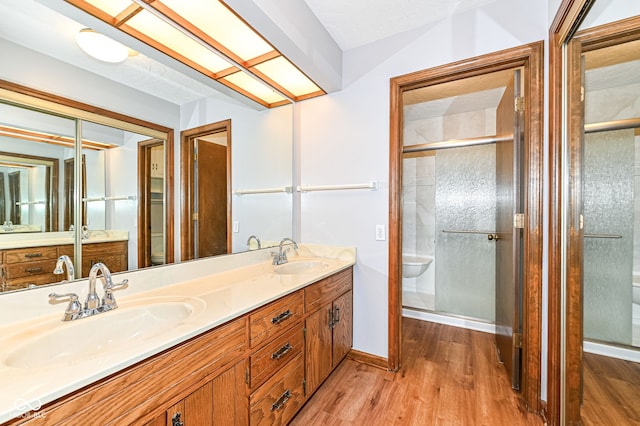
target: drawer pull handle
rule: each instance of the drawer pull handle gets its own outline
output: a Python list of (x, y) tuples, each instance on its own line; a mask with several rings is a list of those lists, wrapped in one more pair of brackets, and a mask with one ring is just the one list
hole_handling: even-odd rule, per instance
[(287, 389), (280, 397), (271, 407), (271, 411), (275, 411), (283, 408), (284, 406), (291, 397), (291, 391)]
[(290, 310), (289, 309), (284, 312), (272, 318), (271, 321), (272, 324), (278, 324), (292, 316), (292, 314)]
[(172, 417), (172, 426), (184, 426), (184, 423), (182, 423), (181, 418), (181, 413), (179, 412)]
[(43, 255), (43, 253), (28, 253), (24, 255), (26, 256), (24, 257), (29, 258), (35, 258), (42, 257)]
[(284, 356), (287, 353), (292, 349), (292, 347), (290, 343), (288, 343), (285, 345), (276, 352), (271, 355), (271, 359), (273, 360), (277, 360)]
[(334, 324), (340, 321), (340, 311), (339, 307), (335, 307), (333, 316), (334, 318)]
[(43, 271), (43, 268), (41, 267), (33, 267), (31, 268), (25, 268), (25, 270), (24, 271), (28, 273), (38, 273)]

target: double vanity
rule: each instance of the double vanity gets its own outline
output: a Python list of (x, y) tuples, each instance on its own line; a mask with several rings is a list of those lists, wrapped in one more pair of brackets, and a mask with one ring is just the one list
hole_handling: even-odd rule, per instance
[[(112, 278), (114, 283), (128, 280), (128, 287), (116, 293), (118, 308), (83, 319), (62, 322), (66, 304), (48, 304), (48, 288), (5, 294), (0, 301), (0, 424), (104, 424), (179, 425), (238, 424), (265, 425), (286, 424), (346, 355), (352, 346), (353, 272), (355, 249), (302, 244), (296, 254), (290, 253), (287, 263), (273, 265), (270, 249), (260, 250), (118, 274)], [(55, 286), (56, 293), (76, 293), (83, 302), (89, 287), (87, 279)], [(98, 294), (102, 296), (101, 278), (97, 279)]]

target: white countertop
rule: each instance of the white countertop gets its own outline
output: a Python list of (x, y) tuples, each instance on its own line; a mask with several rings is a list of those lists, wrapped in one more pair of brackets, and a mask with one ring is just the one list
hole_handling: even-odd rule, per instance
[[(0, 296), (0, 360), (0, 423), (9, 420), (96, 381), (246, 313), (256, 308), (355, 264), (355, 248), (300, 245), (300, 256), (289, 255), (290, 262), (322, 258), (323, 269), (308, 273), (284, 275), (275, 273), (269, 257), (269, 250), (262, 250), (114, 275), (115, 283), (125, 277), (129, 278), (129, 287), (115, 293), (119, 305), (118, 309), (81, 320), (62, 322), (61, 318), (66, 304), (48, 305), (46, 296), (52, 288), (37, 289), (16, 294)], [(6, 366), (7, 359), (15, 349), (42, 335), (75, 326), (90, 327), (91, 321), (102, 321), (110, 316), (114, 319), (113, 327), (117, 327), (118, 318), (142, 305), (166, 302), (188, 302), (194, 309), (189, 317), (159, 334), (99, 353), (84, 354), (79, 360), (54, 362), (42, 367), (17, 368)], [(77, 291), (82, 302), (86, 293), (86, 279), (54, 288), (56, 292)], [(82, 341), (74, 341), (76, 346), (82, 348)], [(100, 283), (98, 293), (103, 295)]]
[[(0, 236), (0, 249), (7, 249), (50, 246), (57, 245), (74, 244), (74, 234), (71, 232), (38, 232), (34, 233), (7, 233)], [(128, 231), (112, 230), (89, 230), (89, 237), (82, 240), (83, 244), (87, 244), (117, 241), (127, 241), (129, 238)]]

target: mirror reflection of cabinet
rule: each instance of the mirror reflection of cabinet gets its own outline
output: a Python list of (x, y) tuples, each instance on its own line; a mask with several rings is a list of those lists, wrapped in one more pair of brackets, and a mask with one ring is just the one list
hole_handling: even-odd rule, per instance
[[(2, 187), (4, 220), (0, 221), (0, 249), (41, 248), (57, 259), (59, 246), (72, 247), (63, 253), (73, 258), (77, 278), (87, 275), (93, 263), (103, 261), (114, 272), (173, 261), (173, 249), (167, 251), (166, 246), (173, 247), (173, 233), (165, 231), (173, 227), (171, 218), (166, 215), (166, 205), (171, 201), (172, 175), (165, 173), (165, 156), (171, 149), (164, 150), (169, 143), (170, 129), (91, 107), (89, 112), (74, 101), (58, 98), (60, 110), (49, 102), (41, 102), (42, 98), (49, 100), (56, 97), (11, 84), (11, 88), (29, 96), (20, 96), (20, 104), (0, 98), (0, 175), (4, 181)], [(60, 281), (62, 277), (53, 275), (49, 259), (35, 257), (30, 261), (47, 260), (37, 265), (25, 264), (14, 267), (3, 261), (2, 266), (3, 290), (11, 290)], [(138, 176), (138, 143), (153, 140), (152, 160), (142, 174)], [(139, 258), (139, 245), (148, 243), (148, 262)], [(146, 217), (140, 218), (139, 202), (150, 199)], [(148, 197), (142, 197), (139, 193), (143, 181), (148, 183)], [(31, 232), (28, 246), (18, 233)], [(77, 158), (83, 158), (78, 170)], [(0, 89), (10, 83), (0, 82)], [(151, 240), (155, 249), (151, 251)]]

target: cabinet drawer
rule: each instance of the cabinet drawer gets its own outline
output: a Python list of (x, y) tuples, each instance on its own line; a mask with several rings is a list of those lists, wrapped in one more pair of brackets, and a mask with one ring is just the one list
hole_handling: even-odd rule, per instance
[(304, 365), (302, 353), (300, 354), (290, 362), (250, 396), (250, 425), (282, 425), (287, 423), (304, 403), (304, 391), (303, 387), (304, 373)]
[(4, 264), (11, 264), (25, 262), (29, 262), (49, 260), (53, 260), (55, 266), (55, 261), (58, 257), (57, 250), (57, 246), (47, 246), (43, 247), (38, 247), (15, 249), (5, 250), (4, 255)]
[(334, 275), (320, 281), (304, 289), (305, 293), (305, 312), (309, 313), (313, 312), (325, 304), (329, 303), (337, 297), (352, 289), (353, 275), (351, 267)]
[(113, 255), (106, 253), (102, 255), (95, 255), (90, 258), (83, 257), (83, 273), (88, 275), (89, 271), (94, 264), (101, 263), (105, 264), (109, 268), (110, 272), (120, 272), (126, 270), (126, 266), (123, 263), (123, 255)]
[(54, 283), (61, 281), (65, 277), (62, 275), (57, 275), (50, 273), (44, 274), (24, 277), (12, 279), (4, 279), (3, 287), (5, 291), (23, 289), (28, 288), (34, 285), (36, 286)]
[(82, 244), (82, 248), (83, 256), (88, 257), (106, 255), (115, 255), (126, 254), (128, 250), (128, 241), (115, 241), (113, 242), (91, 243)]
[(282, 298), (264, 307), (259, 309), (250, 315), (250, 344), (252, 348), (283, 330), (289, 327), (302, 318), (303, 308), (303, 294), (301, 290)]
[[(3, 266), (5, 279), (11, 280), (17, 278), (48, 274), (53, 275), (53, 271), (55, 268), (56, 260), (44, 260), (42, 261), (36, 261), (14, 264), (8, 264)], [(61, 276), (60, 281), (65, 278)], [(59, 280), (55, 280), (52, 282), (59, 281)]]
[(265, 379), (270, 376), (289, 361), (303, 352), (304, 332), (302, 327), (295, 327), (276, 339), (250, 356), (250, 387), (254, 387), (258, 385)]

